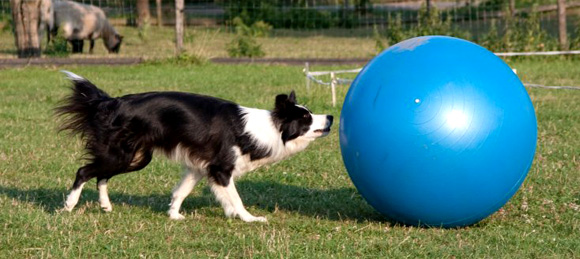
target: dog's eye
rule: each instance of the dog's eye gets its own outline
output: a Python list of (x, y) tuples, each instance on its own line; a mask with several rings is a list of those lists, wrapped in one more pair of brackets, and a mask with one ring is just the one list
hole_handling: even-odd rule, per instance
[(304, 113), (303, 118), (308, 118), (309, 116), (309, 114), (305, 114)]

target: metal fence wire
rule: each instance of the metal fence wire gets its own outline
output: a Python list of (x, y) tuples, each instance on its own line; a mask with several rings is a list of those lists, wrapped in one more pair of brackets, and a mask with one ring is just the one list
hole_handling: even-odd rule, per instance
[[(321, 35), (343, 37), (373, 37), (392, 43), (411, 37), (432, 34), (456, 36), (474, 41), (496, 51), (536, 51), (555, 50), (564, 48), (580, 49), (580, 1), (544, 0), (396, 0), (185, 0), (185, 12), (187, 26), (223, 27), (231, 31), (233, 18), (238, 17), (247, 25), (262, 21), (272, 26), (272, 36), (306, 36)], [(99, 6), (119, 25), (135, 25), (137, 0), (76, 0), (79, 2)], [(565, 2), (568, 40), (566, 47), (559, 45), (558, 36), (558, 8), (557, 1)], [(162, 0), (163, 25), (174, 25), (174, 0)], [(9, 0), (0, 0), (0, 14), (9, 14)], [(156, 0), (150, 0), (151, 21), (156, 24)]]

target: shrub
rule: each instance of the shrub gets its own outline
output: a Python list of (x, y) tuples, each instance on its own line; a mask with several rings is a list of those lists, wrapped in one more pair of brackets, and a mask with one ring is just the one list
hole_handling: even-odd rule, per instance
[(388, 23), (387, 32), (387, 37), (388, 41), (395, 44), (407, 38), (407, 36), (404, 31), (403, 29), (402, 22), (402, 18), (400, 13), (396, 14), (395, 18), (392, 17), (390, 13), (389, 12), (387, 19)]
[(255, 37), (265, 37), (269, 36), (272, 30), (272, 26), (269, 24), (263, 21), (256, 21), (251, 27), (251, 34)]
[(235, 38), (229, 43), (227, 45), (227, 51), (230, 57), (248, 57), (252, 58), (257, 57), (261, 57), (265, 56), (260, 44), (258, 44), (255, 38), (261, 35), (267, 35), (271, 29), (271, 26), (266, 23), (261, 21), (255, 22), (252, 26), (248, 26), (244, 23), (242, 18), (237, 17), (232, 20), (235, 26), (236, 34)]
[(266, 55), (262, 50), (260, 45), (255, 41), (255, 39), (249, 36), (242, 35), (238, 35), (227, 45), (227, 51), (230, 57), (248, 57), (252, 58), (257, 57), (262, 57)]
[(570, 49), (575, 50), (580, 49), (580, 20), (577, 24), (576, 29), (574, 34), (575, 36), (576, 37), (572, 38), (570, 45)]
[(501, 38), (497, 29), (497, 21), (494, 19), (492, 19), (490, 24), (490, 28), (488, 32), (485, 34), (479, 42), (480, 44), (490, 50), (500, 50), (502, 47), (502, 43)]
[(388, 42), (385, 42), (384, 38), (383, 37), (380, 33), (376, 25), (374, 25), (373, 28), (373, 37), (375, 41), (375, 48), (376, 54), (379, 54), (388, 47)]
[(10, 15), (0, 15), (0, 32), (11, 32), (12, 30), (12, 19)]
[[(235, 1), (224, 1), (226, 8), (226, 17), (229, 17), (228, 21), (233, 24), (235, 19), (239, 18), (246, 24), (254, 24), (260, 21), (270, 24), (273, 28), (312, 29), (320, 29), (333, 27), (339, 25), (339, 15), (336, 11), (333, 16), (329, 11), (312, 9), (304, 6), (304, 2), (297, 2), (284, 3), (265, 0), (239, 0)], [(343, 21), (344, 24), (353, 23), (350, 21)]]
[[(56, 36), (52, 37), (50, 43), (49, 41), (44, 51), (44, 54), (48, 56), (57, 57), (66, 57), (70, 54), (68, 46), (68, 42), (64, 37), (64, 32), (60, 28)], [(49, 33), (51, 32), (47, 32), (45, 33)]]

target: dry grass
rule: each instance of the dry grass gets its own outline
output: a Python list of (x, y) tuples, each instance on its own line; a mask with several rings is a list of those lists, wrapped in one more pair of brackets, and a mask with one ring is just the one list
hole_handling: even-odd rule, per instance
[[(310, 36), (304, 33), (297, 35), (285, 33), (286, 36), (259, 38), (257, 40), (269, 58), (365, 58), (374, 56), (375, 52), (373, 38), (363, 37)], [(172, 56), (175, 52), (174, 41), (175, 36), (173, 28), (168, 27), (160, 28), (151, 26), (145, 33), (140, 35), (137, 29), (133, 27), (117, 27), (120, 33), (126, 37), (119, 55), (109, 55), (103, 45), (101, 40), (96, 41), (94, 55), (82, 54), (75, 54), (70, 57), (105, 57), (109, 56), (134, 57), (141, 57), (147, 59), (163, 58)], [(220, 57), (227, 57), (226, 44), (233, 40), (234, 34), (226, 32), (225, 29), (209, 29), (187, 28), (185, 38), (185, 48), (188, 53), (199, 55), (205, 58)], [(0, 32), (0, 58), (15, 58), (15, 50), (14, 39), (10, 31)], [(85, 44), (85, 52), (88, 52), (88, 40)], [(345, 30), (341, 35), (349, 35), (349, 31)]]

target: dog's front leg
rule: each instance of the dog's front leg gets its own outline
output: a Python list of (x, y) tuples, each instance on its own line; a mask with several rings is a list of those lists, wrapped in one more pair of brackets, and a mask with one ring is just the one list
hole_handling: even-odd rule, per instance
[(188, 168), (184, 173), (181, 181), (174, 189), (172, 195), (172, 199), (168, 213), (171, 219), (180, 220), (186, 218), (181, 214), (179, 212), (180, 208), (183, 201), (191, 192), (197, 183), (204, 177), (204, 172), (197, 168)]
[(212, 191), (216, 197), (216, 198), (221, 204), (227, 217), (232, 217), (239, 216), (243, 221), (248, 222), (252, 222), (256, 221), (261, 222), (267, 222), (267, 219), (264, 217), (256, 217), (251, 214), (246, 210), (238, 193), (235, 187), (234, 182), (232, 177), (229, 182), (227, 186), (223, 186), (213, 182), (214, 181), (210, 181)]

